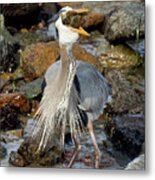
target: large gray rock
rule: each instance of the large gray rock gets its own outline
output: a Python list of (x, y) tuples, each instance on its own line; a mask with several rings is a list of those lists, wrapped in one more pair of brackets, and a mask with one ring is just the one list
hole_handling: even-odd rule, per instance
[(144, 19), (145, 21), (144, 12), (145, 8), (144, 7), (144, 3), (138, 2), (90, 2), (86, 3), (83, 3), (83, 7), (89, 8), (90, 9), (95, 13), (99, 13), (104, 15), (105, 16), (105, 20), (102, 28), (101, 28), (104, 33), (105, 36), (108, 40), (113, 41), (125, 39), (128, 39), (132, 37), (135, 37), (136, 33), (136, 30), (139, 30), (139, 34), (140, 36), (144, 36), (145, 27), (144, 26)]

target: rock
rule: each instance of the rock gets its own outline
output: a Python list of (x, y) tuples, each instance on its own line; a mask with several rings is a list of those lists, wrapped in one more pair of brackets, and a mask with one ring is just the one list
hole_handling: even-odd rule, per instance
[(36, 97), (42, 93), (42, 88), (43, 78), (39, 78), (35, 80), (34, 80), (31, 82), (29, 82), (19, 88), (19, 91), (25, 93), (29, 100), (30, 99), (34, 98)]
[(69, 6), (75, 8), (81, 8), (81, 7), (83, 3), (84, 2), (57, 2), (58, 6), (60, 6), (60, 8), (67, 6)]
[(55, 23), (53, 22), (48, 25), (47, 33), (46, 31), (48, 39), (50, 40), (54, 40), (58, 39), (57, 31), (55, 25)]
[(104, 68), (127, 68), (137, 65), (137, 58), (135, 52), (128, 48), (123, 45), (116, 45), (118, 46), (113, 46), (108, 50), (104, 53), (101, 54), (98, 58), (99, 61)]
[(98, 13), (93, 13), (95, 14), (89, 14), (84, 17), (85, 24), (84, 22), (83, 27), (86, 28), (90, 28), (88, 27), (96, 26), (102, 23), (103, 23), (104, 19), (104, 16), (102, 14)]
[(19, 16), (27, 14), (30, 12), (35, 11), (39, 7), (37, 3), (27, 3), (23, 4), (23, 3), (21, 4), (1, 4), (1, 13), (5, 15), (6, 16)]
[(8, 81), (2, 78), (1, 77), (0, 75), (0, 93), (3, 89), (3, 88), (7, 82)]
[(138, 43), (138, 49), (137, 47), (136, 40), (130, 40), (126, 41), (126, 43), (129, 47), (135, 51), (135, 54), (137, 50), (139, 54), (142, 58), (143, 57), (145, 56), (145, 40), (144, 39), (140, 39)]
[(6, 72), (12, 72), (17, 68), (19, 61), (19, 55), (18, 53), (19, 45), (15, 38), (5, 29), (4, 22), (4, 17), (1, 13), (0, 18), (0, 28), (1, 32), (0, 37), (0, 69), (0, 74)]
[[(22, 57), (22, 67), (25, 72), (25, 74), (26, 78), (32, 81), (34, 79), (43, 75), (49, 66), (55, 62), (59, 57), (60, 55), (60, 51), (58, 43), (53, 41), (54, 42), (42, 43), (38, 43), (27, 46), (21, 55)], [(82, 48), (79, 45), (75, 44), (73, 50), (73, 51), (75, 58), (86, 62), (95, 65), (96, 67), (100, 67), (100, 63), (98, 62), (96, 57), (92, 55)]]
[(146, 155), (142, 154), (140, 155), (133, 160), (129, 163), (128, 164), (125, 169), (126, 170), (145, 170), (145, 156)]
[(0, 143), (0, 159), (3, 159), (4, 158), (6, 154), (6, 150), (4, 146)]
[(7, 26), (11, 26), (16, 28), (19, 29), (23, 27), (29, 27), (37, 22), (38, 22), (38, 16), (40, 12), (41, 6), (40, 8), (38, 3), (20, 3), (18, 4), (1, 4), (1, 11), (4, 15), (6, 20), (5, 25)]
[(9, 80), (13, 77), (13, 73), (2, 73), (4, 74), (0, 74), (0, 80), (5, 80), (5, 81)]
[(89, 53), (84, 49), (77, 44), (75, 44), (73, 48), (73, 53), (75, 57), (77, 60), (81, 60), (88, 63), (93, 65), (99, 69), (100, 69), (100, 64), (96, 57), (93, 55)]
[(111, 47), (110, 48), (110, 43), (106, 40), (104, 36), (103, 35), (98, 38), (101, 38), (97, 41), (99, 41), (99, 45), (97, 47), (97, 54), (99, 62), (102, 64), (102, 62), (99, 57), (103, 54), (106, 54), (107, 52)]
[(73, 11), (69, 11), (66, 15), (66, 16), (62, 18), (62, 21), (64, 25), (70, 26), (76, 28), (82, 27), (84, 28), (93, 27), (98, 25), (102, 23), (104, 19), (104, 16), (103, 15), (98, 13), (92, 14), (91, 13), (85, 14), (80, 14), (76, 13)]
[(102, 27), (102, 31), (107, 39), (110, 41), (125, 40), (123, 39), (135, 38), (137, 28), (138, 30), (139, 28), (139, 34), (140, 36), (144, 36), (145, 31), (144, 26), (144, 3), (138, 2), (118, 2), (114, 1), (116, 2), (87, 2), (83, 3), (82, 7), (90, 9), (92, 13), (99, 13), (105, 16), (105, 20)]
[(22, 49), (23, 49), (28, 45), (39, 42), (42, 40), (42, 35), (40, 33), (36, 33), (34, 30), (33, 32), (21, 33), (16, 33), (14, 36), (18, 41)]
[(132, 115), (128, 114), (129, 115), (121, 115), (114, 117), (113, 116), (109, 122), (108, 121), (105, 127), (106, 131), (109, 135), (110, 138), (117, 150), (121, 150), (122, 152), (127, 154), (132, 159), (139, 155), (140, 152), (145, 139), (145, 127), (144, 116), (139, 114)]
[(20, 112), (24, 113), (29, 112), (30, 108), (29, 102), (26, 96), (22, 93), (11, 93), (9, 94), (0, 94), (0, 108), (4, 108), (5, 106), (9, 106), (14, 107), (20, 110)]
[(17, 109), (9, 106), (8, 105), (4, 107), (1, 107), (0, 110), (0, 125), (1, 129), (0, 130), (3, 131), (15, 129), (17, 129), (21, 128), (21, 124), (19, 118)]
[(21, 155), (13, 151), (10, 153), (9, 163), (10, 163), (14, 166), (18, 167), (22, 167), (26, 166), (26, 162), (24, 160)]
[(24, 140), (20, 145), (16, 151), (12, 151), (10, 155), (9, 161), (12, 165), (20, 167), (28, 166), (31, 167), (51, 167), (58, 163), (62, 157), (62, 149), (61, 149), (59, 140), (58, 136), (54, 135), (51, 137), (47, 143), (46, 149), (38, 151), (38, 146), (41, 138), (39, 134), (35, 135), (37, 136), (32, 136), (33, 129), (36, 122), (32, 119), (30, 119), (27, 121), (27, 125), (25, 126), (23, 136)]
[(108, 71), (106, 68), (104, 74), (110, 84), (111, 84), (112, 88), (112, 102), (110, 103), (110, 107), (111, 109), (109, 113), (115, 114), (119, 114), (128, 113), (137, 114), (139, 113), (144, 114), (145, 110), (145, 98), (144, 94), (145, 94), (144, 88), (144, 84), (143, 79), (144, 81), (144, 74), (143, 76), (144, 70), (145, 69), (141, 68), (140, 73), (138, 70), (129, 68), (130, 69), (112, 69)]
[(50, 42), (48, 43), (38, 43), (27, 46), (24, 51), (23, 51), (21, 55), (22, 59), (22, 67), (25, 72), (27, 78), (31, 80), (35, 79), (36, 78), (41, 76), (47, 69), (47, 68), (57, 60), (59, 56), (59, 48), (58, 43), (54, 42)]
[(144, 6), (140, 4), (136, 4), (132, 3), (132, 4), (125, 6), (127, 7), (118, 8), (114, 9), (111, 13), (110, 17), (108, 17), (106, 21), (106, 25), (104, 30), (104, 34), (106, 38), (110, 41), (122, 40), (127, 39), (134, 38), (136, 37), (136, 33), (137, 29), (139, 31), (139, 35), (140, 37), (144, 36), (145, 31), (144, 20)]
[(24, 3), (20, 4), (1, 4), (1, 14), (2, 12), (6, 19), (6, 25), (9, 29), (18, 28), (16, 29), (26, 28), (30, 28), (34, 25), (37, 24), (42, 21), (47, 22), (48, 18), (50, 17), (57, 12), (57, 8), (55, 3)]
[(19, 166), (21, 167), (25, 166), (36, 167), (43, 167), (43, 166), (47, 167), (51, 167), (55, 165), (55, 164), (59, 162), (62, 154), (62, 152), (58, 147), (53, 145), (54, 143), (54, 141), (49, 143), (50, 145), (47, 150), (37, 152), (38, 143), (37, 140), (33, 140), (32, 138), (27, 138), (21, 145), (18, 150), (17, 152), (11, 152), (9, 162), (15, 166)]

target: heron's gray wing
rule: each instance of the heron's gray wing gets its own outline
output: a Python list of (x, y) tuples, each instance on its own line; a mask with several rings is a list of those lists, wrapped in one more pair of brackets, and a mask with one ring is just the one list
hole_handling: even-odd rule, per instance
[(56, 62), (49, 67), (46, 72), (45, 75), (46, 84), (50, 84), (55, 78), (59, 68), (60, 62), (60, 60)]
[(111, 94), (110, 92), (110, 88), (106, 80), (97, 69), (93, 66), (84, 62), (80, 61), (78, 61), (77, 76), (79, 83), (80, 87), (80, 91), (81, 103), (79, 106), (80, 108), (86, 112), (89, 120), (94, 120), (98, 118), (103, 112), (103, 110)]

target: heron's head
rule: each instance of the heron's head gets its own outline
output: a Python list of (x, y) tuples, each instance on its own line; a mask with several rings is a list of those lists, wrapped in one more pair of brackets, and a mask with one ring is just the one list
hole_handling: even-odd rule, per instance
[(72, 12), (76, 14), (80, 14), (85, 13), (89, 11), (88, 9), (74, 9), (70, 7), (67, 6), (63, 8), (58, 12), (56, 19), (57, 18), (55, 22), (55, 25), (58, 30), (59, 38), (59, 43), (62, 44), (67, 45), (71, 45), (77, 41), (79, 37), (79, 35), (90, 36), (90, 34), (85, 31), (82, 27), (76, 28), (73, 27), (69, 25), (63, 24), (63, 21), (66, 17), (67, 19), (67, 14), (68, 12)]

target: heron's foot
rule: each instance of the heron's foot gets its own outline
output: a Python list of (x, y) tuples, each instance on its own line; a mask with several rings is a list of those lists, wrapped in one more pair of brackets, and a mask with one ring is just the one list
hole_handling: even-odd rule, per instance
[(101, 152), (99, 151), (95, 153), (95, 168), (98, 169), (99, 169), (101, 161)]
[(77, 157), (81, 150), (81, 145), (79, 143), (76, 147), (76, 148), (70, 161), (67, 167), (67, 168), (71, 168), (75, 161)]

